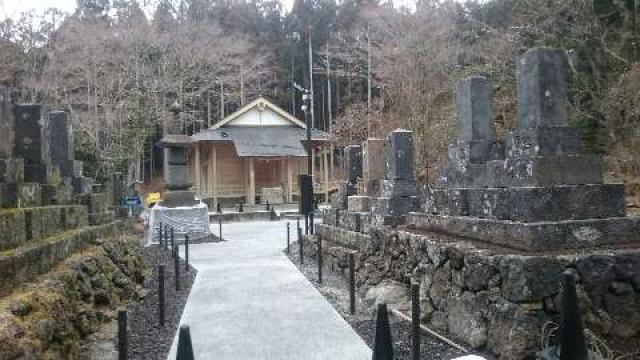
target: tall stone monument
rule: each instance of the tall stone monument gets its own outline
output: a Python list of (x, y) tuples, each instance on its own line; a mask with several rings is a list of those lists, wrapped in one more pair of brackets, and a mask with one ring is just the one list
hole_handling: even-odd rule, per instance
[(192, 142), (190, 136), (182, 134), (180, 130), (180, 115), (181, 109), (176, 103), (170, 109), (173, 115), (167, 130), (167, 134), (161, 139), (160, 144), (165, 150), (164, 178), (166, 191), (163, 195), (162, 205), (165, 207), (180, 207), (193, 206), (196, 204), (195, 197), (195, 192), (190, 190), (192, 184), (189, 182), (188, 173), (187, 155)]
[(625, 217), (623, 184), (603, 184), (602, 163), (601, 157), (583, 153), (580, 130), (567, 126), (566, 57), (564, 51), (546, 48), (535, 48), (525, 53), (517, 63), (518, 114), (516, 128), (507, 135), (505, 149), (493, 141), (490, 112), (490, 87), (487, 79), (478, 76), (464, 79), (458, 89), (458, 139), (450, 148), (448, 172), (444, 186), (431, 188), (422, 207), (429, 216), (415, 216), (412, 221), (427, 228), (529, 251), (569, 249), (627, 242), (634, 237), (639, 237), (640, 223), (637, 219)]

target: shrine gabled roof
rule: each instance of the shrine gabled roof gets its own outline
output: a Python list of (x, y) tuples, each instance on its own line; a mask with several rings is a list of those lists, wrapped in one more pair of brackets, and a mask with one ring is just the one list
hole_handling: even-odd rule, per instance
[[(207, 129), (195, 134), (191, 137), (194, 143), (203, 142), (220, 142), (229, 141), (233, 142), (239, 157), (252, 156), (298, 156), (303, 157), (307, 155), (302, 143), (306, 140), (306, 129), (295, 127), (283, 127), (279, 126), (267, 127), (255, 127), (244, 126), (240, 127), (216, 128)], [(311, 137), (313, 142), (322, 142), (329, 141), (330, 137), (328, 133), (313, 128)]]

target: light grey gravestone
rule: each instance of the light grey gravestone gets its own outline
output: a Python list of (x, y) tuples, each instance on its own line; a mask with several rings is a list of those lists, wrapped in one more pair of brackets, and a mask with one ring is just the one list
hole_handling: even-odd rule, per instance
[(565, 50), (546, 48), (535, 48), (528, 51), (518, 60), (516, 73), (517, 83), (518, 112), (517, 119), (517, 128), (521, 129), (545, 127), (566, 126), (567, 122), (567, 91), (566, 80), (567, 56)]

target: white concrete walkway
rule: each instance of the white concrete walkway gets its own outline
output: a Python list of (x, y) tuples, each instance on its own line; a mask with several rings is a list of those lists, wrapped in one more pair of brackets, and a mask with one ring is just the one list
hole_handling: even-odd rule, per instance
[[(286, 226), (284, 221), (274, 222), (240, 223), (223, 225), (223, 237), (229, 241), (215, 244), (190, 245), (190, 260), (199, 273), (190, 294), (181, 322), (189, 324), (195, 353), (197, 359), (237, 360), (284, 359), (342, 359), (371, 359), (371, 350), (314, 287), (298, 270), (281, 251), (286, 245)], [(175, 360), (177, 333), (168, 359)], [(292, 239), (295, 233), (295, 223), (292, 223)], [(218, 230), (217, 226), (211, 226), (215, 234)]]

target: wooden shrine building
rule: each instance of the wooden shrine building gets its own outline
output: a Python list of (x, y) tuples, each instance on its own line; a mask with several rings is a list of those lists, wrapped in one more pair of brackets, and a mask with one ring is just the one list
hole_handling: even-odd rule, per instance
[[(306, 131), (306, 124), (264, 98), (260, 97), (225, 118), (213, 126), (191, 136), (193, 143), (189, 155), (189, 161), (194, 189), (210, 205), (220, 202), (227, 205), (242, 202), (246, 204), (264, 203), (268, 201), (272, 204), (296, 202), (299, 194), (298, 175), (307, 172)], [(330, 176), (333, 171), (329, 134), (318, 130), (312, 130), (312, 139), (314, 178), (314, 192), (327, 202)]]

